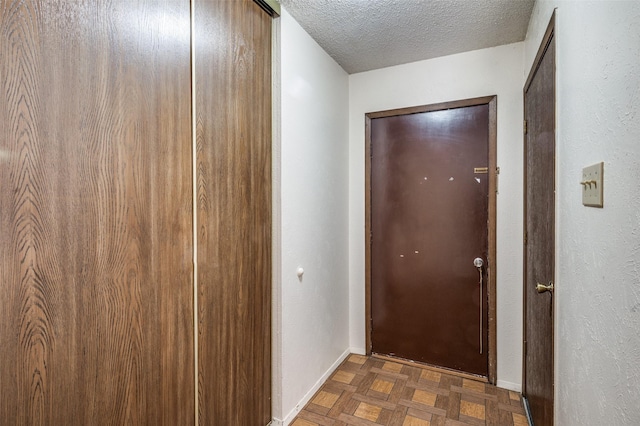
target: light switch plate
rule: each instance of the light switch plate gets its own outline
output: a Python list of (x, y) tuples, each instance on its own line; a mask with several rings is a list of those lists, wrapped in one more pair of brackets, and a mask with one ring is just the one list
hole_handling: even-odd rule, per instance
[(580, 182), (582, 187), (582, 201), (583, 205), (593, 207), (603, 207), (603, 170), (604, 162), (599, 163), (584, 168), (582, 174), (582, 181)]

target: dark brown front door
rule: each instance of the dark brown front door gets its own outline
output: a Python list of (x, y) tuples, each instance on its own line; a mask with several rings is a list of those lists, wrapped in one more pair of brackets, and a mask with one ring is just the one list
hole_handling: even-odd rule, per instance
[(536, 426), (553, 425), (553, 388), (554, 384), (553, 339), (554, 320), (553, 301), (553, 291), (537, 285), (550, 286), (554, 279), (555, 257), (554, 245), (555, 197), (555, 41), (552, 21), (525, 88), (525, 116), (526, 124), (525, 147), (525, 210), (524, 335), (524, 394), (528, 402), (531, 416)]
[[(390, 355), (486, 376), (488, 372), (487, 262), (489, 251), (488, 219), (490, 104), (485, 104), (375, 118), (370, 121), (371, 155), (371, 330), (372, 352)], [(477, 257), (485, 264), (479, 270), (473, 263)]]

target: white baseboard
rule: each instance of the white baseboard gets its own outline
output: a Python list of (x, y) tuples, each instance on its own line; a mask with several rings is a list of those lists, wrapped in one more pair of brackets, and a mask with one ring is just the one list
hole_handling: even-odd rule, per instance
[(352, 351), (349, 347), (331, 366), (318, 380), (314, 385), (300, 401), (292, 411), (282, 420), (274, 418), (271, 423), (271, 426), (285, 426), (289, 425), (300, 411), (311, 399), (315, 394), (331, 375)]
[(497, 386), (501, 388), (509, 390), (520, 393), (522, 391), (522, 387), (521, 384), (514, 383), (505, 381), (497, 380)]

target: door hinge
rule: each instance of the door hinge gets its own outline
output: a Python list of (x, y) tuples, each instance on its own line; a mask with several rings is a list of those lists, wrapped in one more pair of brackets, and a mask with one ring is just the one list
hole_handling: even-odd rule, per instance
[(526, 245), (528, 240), (528, 236), (526, 230), (524, 233), (524, 237), (523, 239), (524, 245)]
[(524, 134), (527, 134), (527, 122), (525, 119), (523, 122), (523, 130)]
[(527, 354), (527, 342), (526, 339), (523, 343), (523, 348), (524, 356), (528, 355)]

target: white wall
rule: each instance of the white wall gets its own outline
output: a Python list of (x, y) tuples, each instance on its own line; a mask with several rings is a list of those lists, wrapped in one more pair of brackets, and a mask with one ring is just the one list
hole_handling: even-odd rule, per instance
[[(557, 20), (558, 88), (558, 191), (556, 301), (556, 424), (568, 426), (586, 424), (640, 424), (640, 299), (640, 198), (637, 194), (640, 163), (640, 2), (570, 2), (537, 0), (525, 42), (347, 76), (285, 12), (281, 19), (282, 95), (281, 197), (275, 257), (281, 255), (282, 280), (276, 282), (274, 389), (274, 417), (291, 421), (298, 403), (303, 404), (348, 348), (364, 352), (364, 113), (369, 112), (487, 95), (498, 94), (498, 164), (501, 168), (498, 202), (498, 381), (503, 386), (518, 389), (521, 381), (522, 177), (522, 88), (554, 6), (559, 5)], [(605, 209), (586, 208), (580, 204), (580, 168), (599, 161), (605, 161)], [(300, 265), (307, 270), (303, 282), (298, 282), (294, 271)]]
[[(556, 22), (557, 72), (557, 193), (556, 324), (556, 367), (555, 424), (565, 426), (594, 424), (623, 425), (640, 424), (640, 209), (638, 192), (640, 161), (640, 1), (554, 2), (539, 0), (534, 9), (525, 45), (525, 68), (528, 72), (554, 8), (558, 6)], [(581, 168), (604, 160), (604, 209), (581, 206)]]
[(498, 385), (519, 391), (521, 385), (522, 307), (522, 135), (523, 42), (509, 45), (475, 51), (351, 75), (349, 79), (350, 89), (349, 126), (349, 169), (350, 335), (351, 348), (364, 354), (365, 340), (364, 290), (365, 286), (364, 162), (365, 154), (364, 114), (370, 112), (492, 95), (497, 95), (498, 148), (499, 192), (497, 203), (497, 303)]
[[(281, 133), (279, 174), (274, 180), (280, 183), (279, 203), (280, 219), (277, 228), (275, 257), (280, 258), (281, 280), (276, 277), (274, 316), (274, 357), (274, 415), (276, 423), (288, 423), (348, 352), (349, 343), (348, 328), (348, 116), (348, 74), (318, 46), (284, 9), (280, 20), (280, 72), (280, 88), (281, 116), (276, 124)], [(303, 279), (299, 282), (296, 272), (298, 267), (304, 267)]]

